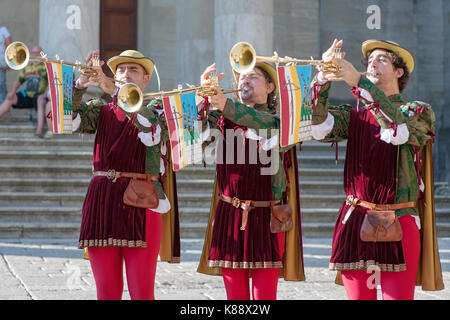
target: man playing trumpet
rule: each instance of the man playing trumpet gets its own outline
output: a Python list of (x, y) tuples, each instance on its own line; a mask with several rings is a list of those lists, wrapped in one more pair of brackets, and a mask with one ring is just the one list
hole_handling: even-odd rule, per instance
[[(207, 274), (222, 274), (228, 299), (249, 300), (252, 295), (254, 300), (265, 299), (276, 299), (278, 279), (281, 274), (288, 280), (304, 280), (302, 254), (299, 193), (298, 192), (298, 173), (295, 149), (279, 150), (279, 135), (273, 134), (263, 135), (259, 129), (278, 132), (279, 124), (276, 96), (278, 82), (276, 70), (267, 63), (257, 63), (250, 71), (235, 74), (238, 85), (240, 102), (235, 102), (225, 97), (220, 88), (215, 87), (216, 94), (210, 97), (210, 103), (216, 110), (202, 118), (202, 128), (219, 129), (221, 133), (219, 142), (216, 147), (216, 189), (214, 190), (209, 223), (202, 256), (198, 271)], [(271, 204), (283, 204), (289, 204), (292, 210), (293, 230), (275, 233), (271, 231)], [(215, 63), (207, 68), (201, 77), (201, 85), (211, 85), (210, 74), (216, 74)], [(270, 154), (271, 164), (261, 160), (262, 153)], [(265, 170), (274, 163), (278, 163), (273, 170)], [(230, 154), (236, 155), (231, 159), (227, 159)], [(250, 292), (250, 277), (253, 281)], [(218, 80), (225, 75), (219, 74)]]
[[(343, 40), (335, 41), (322, 57), (324, 61), (330, 61), (341, 67), (341, 71), (334, 73), (319, 72), (313, 82), (313, 137), (323, 142), (334, 142), (347, 139), (347, 151), (344, 174), (344, 186), (347, 198), (341, 207), (334, 230), (330, 269), (339, 271), (349, 299), (377, 299), (377, 285), (381, 285), (383, 299), (413, 299), (417, 272), (422, 249), (421, 273), (417, 278), (422, 284), (424, 290), (438, 290), (443, 288), (435, 231), (433, 195), (432, 158), (431, 147), (434, 140), (435, 122), (434, 112), (429, 104), (419, 101), (405, 102), (401, 95), (414, 68), (414, 58), (408, 50), (391, 41), (367, 40), (361, 46), (369, 76), (361, 76), (350, 62), (334, 56), (334, 52), (343, 46)], [(400, 225), (399, 240), (377, 239), (383, 235), (383, 227), (374, 227), (374, 241), (367, 237), (364, 221), (369, 213), (373, 216), (383, 214), (397, 216)], [(328, 94), (332, 81), (345, 81), (357, 99), (357, 109), (349, 105), (333, 106), (328, 103)], [(379, 283), (374, 283), (373, 279), (380, 279)], [(361, 101), (365, 106), (358, 106)]]
[[(89, 258), (96, 283), (98, 299), (121, 299), (123, 291), (123, 262), (125, 262), (128, 287), (131, 299), (154, 299), (154, 283), (162, 229), (162, 222), (160, 214), (169, 211), (170, 205), (160, 183), (160, 139), (155, 133), (158, 126), (139, 114), (132, 116), (117, 107), (117, 90), (113, 82), (106, 77), (101, 70), (98, 59), (92, 59), (99, 51), (90, 53), (87, 63), (94, 61), (93, 69), (97, 73), (91, 76), (82, 76), (77, 80), (74, 92), (73, 106), (74, 132), (96, 134), (94, 145), (93, 166), (94, 176), (89, 185), (83, 207), (79, 244), (79, 248), (88, 248)], [(154, 66), (153, 61), (135, 50), (127, 50), (109, 60), (107, 64), (113, 73), (119, 87), (124, 83), (135, 83), (143, 92), (150, 79)], [(151, 209), (146, 209), (124, 204), (123, 196), (131, 177), (144, 175), (153, 181), (156, 187), (159, 199), (159, 207)], [(86, 103), (80, 103), (87, 86), (98, 86), (113, 97), (113, 103), (105, 104), (97, 98)]]

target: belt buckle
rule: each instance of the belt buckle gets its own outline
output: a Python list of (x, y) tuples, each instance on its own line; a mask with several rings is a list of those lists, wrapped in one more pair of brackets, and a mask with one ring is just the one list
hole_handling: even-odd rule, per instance
[(109, 169), (107, 172), (106, 177), (111, 180), (113, 181), (111, 182), (116, 182), (117, 178), (116, 176), (116, 172), (115, 169)]
[(237, 197), (233, 197), (231, 205), (232, 204), (235, 208), (239, 208), (240, 206), (241, 201)]

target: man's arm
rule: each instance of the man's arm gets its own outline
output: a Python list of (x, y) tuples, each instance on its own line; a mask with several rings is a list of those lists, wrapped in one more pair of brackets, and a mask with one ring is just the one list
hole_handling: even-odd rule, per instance
[(319, 74), (314, 77), (312, 84), (312, 90), (313, 94), (312, 99), (312, 132), (313, 138), (322, 142), (333, 142), (343, 140), (348, 138), (348, 129), (350, 118), (350, 111), (352, 107), (349, 105), (344, 105), (336, 106), (329, 104), (329, 92), (331, 85), (331, 83), (321, 79)]
[(15, 93), (17, 92), (22, 83), (19, 79), (18, 79), (14, 81), (12, 88), (10, 92)]
[(429, 140), (433, 138), (435, 129), (435, 115), (430, 105), (420, 101), (409, 102), (399, 106), (388, 98), (381, 89), (364, 77), (361, 77), (357, 87), (358, 91), (354, 91), (362, 100), (370, 110), (381, 127), (380, 136), (383, 141), (397, 145), (406, 143), (415, 146), (424, 146)]
[(97, 127), (97, 123), (101, 107), (104, 103), (99, 99), (95, 99), (91, 100), (86, 103), (82, 102), (82, 98), (87, 89), (79, 89), (74, 87), (73, 93), (72, 116), (73, 121), (74, 125), (74, 132), (78, 133), (93, 134), (96, 132)]
[(279, 113), (273, 114), (269, 112), (258, 111), (245, 105), (241, 103), (232, 101), (231, 99), (227, 99), (223, 113), (224, 117), (230, 120), (239, 125), (255, 129), (279, 129), (280, 122), (280, 118)]
[(356, 87), (357, 91), (353, 88), (354, 94), (363, 101), (370, 110), (382, 128), (386, 129), (391, 126), (392, 123), (399, 124), (405, 123), (407, 118), (400, 110), (397, 105), (388, 98), (382, 90), (364, 76), (362, 76), (359, 81)]

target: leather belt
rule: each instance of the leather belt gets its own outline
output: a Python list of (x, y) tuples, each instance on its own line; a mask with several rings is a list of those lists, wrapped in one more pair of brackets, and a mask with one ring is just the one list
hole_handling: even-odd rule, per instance
[(127, 178), (131, 178), (143, 180), (150, 180), (155, 182), (159, 181), (159, 177), (148, 174), (142, 173), (141, 173), (119, 172), (114, 169), (111, 169), (107, 171), (97, 171), (93, 172), (94, 177), (95, 176), (103, 176), (111, 180), (115, 183), (117, 179), (122, 177)]
[(240, 208), (243, 210), (240, 230), (245, 230), (247, 224), (248, 218), (248, 212), (252, 210), (257, 207), (270, 207), (272, 203), (275, 205), (281, 202), (280, 200), (274, 201), (266, 201), (246, 200), (242, 200), (235, 197), (229, 197), (220, 193), (219, 199), (232, 205), (236, 208)]
[(361, 206), (371, 210), (380, 211), (391, 210), (395, 210), (407, 208), (411, 208), (416, 207), (416, 202), (407, 202), (392, 204), (376, 204), (364, 201), (352, 195), (348, 195), (346, 199), (346, 205), (352, 206), (348, 210), (346, 214), (342, 223), (345, 224), (349, 217), (351, 213), (352, 213), (356, 206)]

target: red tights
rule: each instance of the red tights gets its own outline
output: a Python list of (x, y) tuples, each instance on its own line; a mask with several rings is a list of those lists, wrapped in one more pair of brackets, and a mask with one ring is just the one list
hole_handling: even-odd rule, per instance
[[(240, 269), (222, 268), (222, 274), (228, 300), (250, 300), (250, 274), (251, 272), (252, 284), (252, 295), (254, 300), (276, 300), (277, 296), (277, 288), (280, 269), (278, 268), (256, 269)], [(281, 252), (282, 254), (284, 247), (284, 233), (279, 233), (278, 235)]]
[[(420, 251), (420, 234), (414, 219), (412, 216), (403, 216), (399, 218), (403, 232), (403, 237), (402, 241), (407, 270), (400, 272), (380, 272), (379, 280), (382, 292), (382, 296), (384, 300), (414, 300), (415, 283)], [(374, 271), (358, 270), (356, 271), (342, 271), (341, 273), (348, 299), (353, 300), (377, 300), (377, 290), (374, 284), (377, 277)]]
[(127, 282), (129, 293), (132, 300), (154, 300), (154, 287), (156, 270), (162, 230), (162, 223), (160, 214), (147, 210), (146, 217), (146, 234), (147, 248), (107, 247), (91, 247), (88, 249), (90, 262), (96, 284), (97, 292), (97, 298), (100, 300), (120, 300), (122, 297), (124, 284), (123, 279), (123, 263), (125, 260)]

